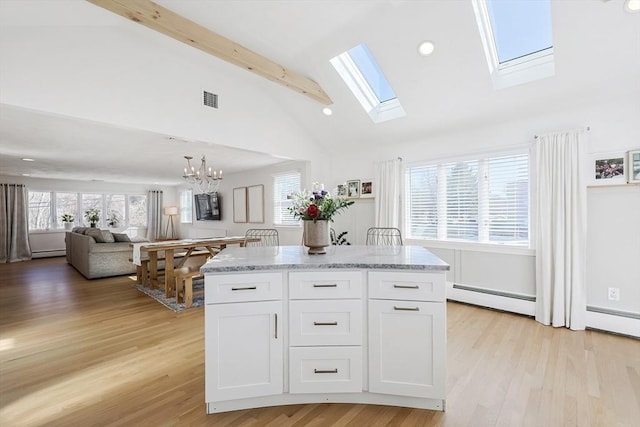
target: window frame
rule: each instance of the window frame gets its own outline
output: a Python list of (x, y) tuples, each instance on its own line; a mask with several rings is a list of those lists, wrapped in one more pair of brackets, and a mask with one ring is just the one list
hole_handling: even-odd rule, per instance
[[(405, 169), (404, 212), (403, 218), (406, 240), (412, 240), (423, 243), (429, 241), (429, 246), (440, 247), (467, 247), (476, 249), (481, 248), (492, 250), (499, 247), (507, 248), (511, 251), (519, 251), (531, 249), (533, 245), (534, 224), (532, 222), (532, 213), (534, 208), (533, 189), (534, 154), (530, 147), (519, 148), (481, 153), (475, 155), (455, 157), (430, 161), (416, 162), (407, 165)], [(488, 190), (491, 184), (490, 178), (486, 179), (482, 176), (489, 167), (490, 160), (508, 157), (526, 156), (527, 162), (526, 184), (527, 194), (526, 202), (527, 206), (527, 240), (514, 241), (490, 240), (491, 221), (486, 221), (491, 202)], [(461, 162), (478, 161), (478, 203), (477, 208), (478, 240), (450, 239), (446, 237), (446, 200), (443, 204), (442, 185), (446, 185), (442, 181), (445, 166)], [(436, 232), (436, 238), (412, 235), (411, 206), (413, 201), (411, 192), (412, 190), (410, 178), (412, 170), (419, 168), (432, 168), (435, 167), (437, 176), (435, 209), (437, 213), (435, 226)]]
[[(285, 184), (279, 180), (289, 177), (297, 177), (297, 188), (289, 188), (286, 192), (287, 194), (291, 194), (295, 192), (300, 192), (302, 187), (302, 173), (298, 170), (291, 170), (271, 175), (273, 178), (273, 225), (276, 227), (301, 227), (300, 219), (295, 219), (292, 214), (281, 215), (287, 207), (293, 203), (292, 199), (279, 197), (278, 194), (284, 194), (284, 191), (281, 191), (281, 187)], [(286, 217), (290, 217), (290, 220), (282, 221)]]

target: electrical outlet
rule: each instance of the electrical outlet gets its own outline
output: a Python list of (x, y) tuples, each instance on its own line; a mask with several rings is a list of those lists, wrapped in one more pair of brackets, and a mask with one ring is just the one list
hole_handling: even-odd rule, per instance
[(620, 296), (619, 289), (620, 288), (615, 288), (609, 287), (608, 290), (608, 299), (614, 301), (619, 301)]

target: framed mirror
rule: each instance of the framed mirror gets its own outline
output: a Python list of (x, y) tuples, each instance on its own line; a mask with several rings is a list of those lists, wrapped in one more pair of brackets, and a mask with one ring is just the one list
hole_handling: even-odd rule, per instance
[(247, 214), (249, 223), (264, 223), (264, 185), (255, 185), (247, 187)]

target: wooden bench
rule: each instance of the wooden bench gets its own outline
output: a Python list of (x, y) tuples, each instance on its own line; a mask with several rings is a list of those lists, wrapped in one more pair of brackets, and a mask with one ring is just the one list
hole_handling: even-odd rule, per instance
[[(136, 282), (145, 286), (149, 286), (150, 282), (149, 277), (149, 258), (141, 258), (141, 265), (136, 267)], [(206, 256), (210, 256), (210, 252), (206, 250), (192, 251), (189, 257)], [(186, 257), (185, 256), (187, 252), (180, 252), (174, 254), (174, 259)], [(158, 256), (158, 262), (166, 260), (164, 256)], [(129, 261), (133, 262), (133, 258), (129, 258)], [(181, 263), (185, 263), (184, 259)]]
[(193, 278), (196, 277), (202, 276), (200, 269), (201, 266), (191, 266), (189, 267), (182, 267), (174, 270), (174, 274), (176, 286), (175, 291), (176, 299), (176, 303), (179, 303), (181, 296), (186, 308), (190, 308), (193, 303)]

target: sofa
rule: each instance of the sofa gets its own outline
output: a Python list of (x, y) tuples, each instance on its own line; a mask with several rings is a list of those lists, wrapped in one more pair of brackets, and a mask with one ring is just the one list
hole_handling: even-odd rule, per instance
[(88, 279), (131, 274), (136, 273), (136, 266), (131, 262), (132, 252), (131, 241), (126, 234), (113, 233), (108, 230), (102, 230), (95, 228), (77, 227), (65, 234), (66, 256), (67, 262)]

